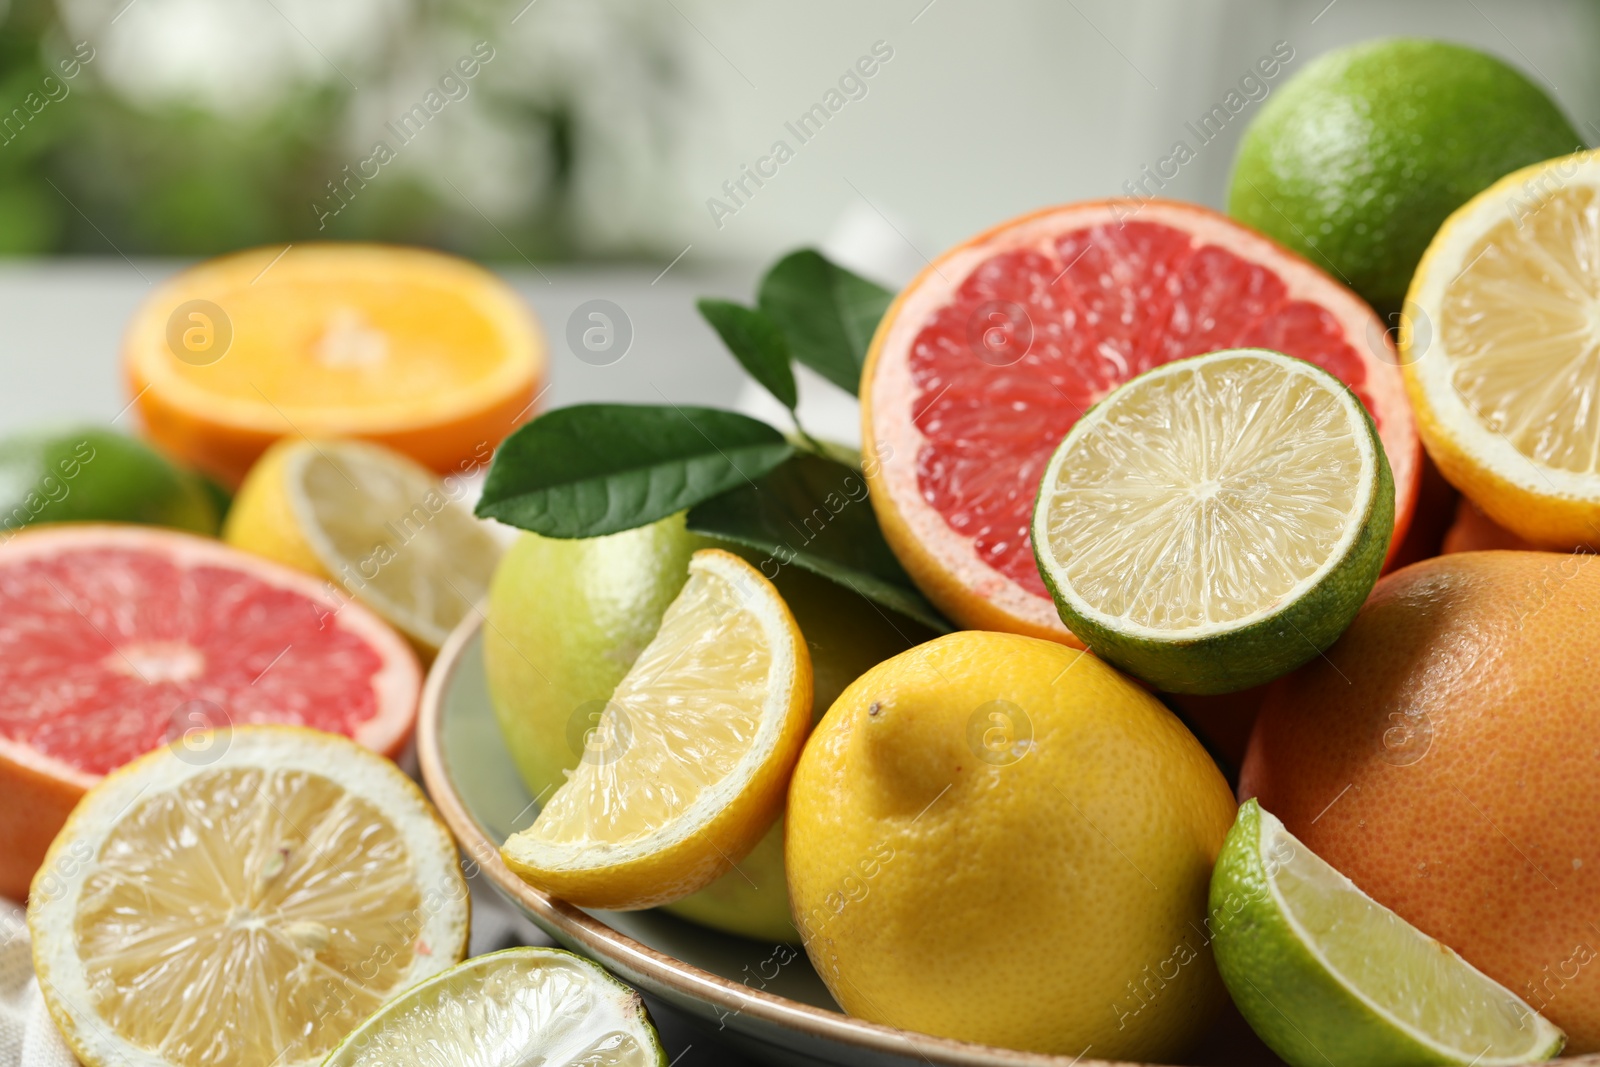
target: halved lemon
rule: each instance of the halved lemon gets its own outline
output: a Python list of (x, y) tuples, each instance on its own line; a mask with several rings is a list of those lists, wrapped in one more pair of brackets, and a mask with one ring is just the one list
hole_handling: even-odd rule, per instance
[(227, 518), (222, 535), (229, 543), (330, 580), (406, 634), (427, 657), (435, 654), (453, 628), (486, 596), (503, 544), (462, 502), (468, 490), (460, 476), (439, 477), (391, 449), (356, 441), (286, 439), (269, 449), (244, 481)]
[(467, 946), (470, 904), (453, 842), (425, 796), (393, 763), (344, 738), (298, 727), (250, 726), (223, 730), (153, 751), (108, 776), (84, 797), (56, 839), (32, 884), (27, 908), (36, 970), (46, 1005), (72, 1050), (88, 1067), (292, 1067), (319, 1062), (354, 1026), (398, 992), (461, 961)]
[(1600, 228), (1600, 153), (1585, 152), (1544, 162), (1513, 173), (1473, 198), (1449, 217), (1433, 239), (1414, 276), (1407, 300), (1400, 349), (1406, 381), (1423, 441), (1443, 474), (1497, 523), (1536, 545), (1564, 550), (1600, 540)]
[(1228, 692), (1264, 683), (1317, 655), (1347, 628), (1379, 575), (1392, 529), (1394, 486), (1379, 436), (1359, 400), (1343, 383), (1310, 363), (1262, 349), (1231, 349), (1157, 367), (1116, 389), (1074, 426), (1045, 469), (1033, 518), (1032, 539), (1040, 571), (1066, 626), (1099, 655), (1164, 690), (1191, 693)]
[(595, 964), (568, 951), (524, 946), (476, 957), (426, 981), (396, 998), (359, 1026), (326, 1060), (323, 1067), (392, 1067), (396, 1064), (425, 1064), (429, 1067), (501, 1067), (508, 1064), (610, 1067), (666, 1067), (667, 1057), (641, 997)]
[(1356, 1064), (1457, 1065), (1461, 1067), (1504, 1067), (1550, 1059), (1563, 1049), (1565, 1034), (1519, 997), (1373, 899), (1289, 833), (1281, 822), (1253, 799), (1242, 805), (1217, 861), (1210, 888), (1209, 931), (1218, 968), (1237, 1006), (1259, 1036), (1292, 1067)]
[(808, 649), (793, 616), (771, 583), (754, 567), (726, 551), (705, 548), (691, 557), (688, 582), (667, 610), (656, 635), (615, 690), (589, 740), (579, 766), (548, 799), (532, 826), (507, 840), (501, 852), (508, 865), (530, 884), (586, 908), (633, 909), (668, 903), (707, 887), (749, 853), (781, 813), (789, 779), (811, 724), (812, 674)]
[(358, 436), (389, 445), (443, 474), (478, 460), (529, 414), (546, 362), (544, 339), (527, 306), (503, 280), (466, 260), (419, 248), (326, 243), (256, 249), (213, 259), (181, 272), (155, 290), (136, 312), (124, 336), (123, 357), (130, 390), (149, 433), (166, 451), (235, 486), (267, 445), (284, 436)]

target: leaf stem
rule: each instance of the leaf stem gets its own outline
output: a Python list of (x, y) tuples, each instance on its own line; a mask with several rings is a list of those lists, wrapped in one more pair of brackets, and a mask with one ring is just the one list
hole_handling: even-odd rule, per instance
[(809, 434), (801, 424), (795, 409), (790, 409), (790, 414), (796, 433), (805, 451), (823, 458), (832, 458), (823, 443)]

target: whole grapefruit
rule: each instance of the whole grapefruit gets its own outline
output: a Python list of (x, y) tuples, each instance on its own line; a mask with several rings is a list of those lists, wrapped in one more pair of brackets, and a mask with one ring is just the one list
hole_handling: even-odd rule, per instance
[(1322, 657), (1275, 684), (1266, 699), (1245, 759), (1239, 792), (1280, 817), (1291, 832), (1368, 893), (1508, 987), (1568, 1032), (1573, 1053), (1600, 1050), (1600, 747), (1600, 697), (1590, 660), (1600, 640), (1600, 565), (1591, 554), (1496, 551), (1453, 554), (1418, 563), (1382, 579), (1350, 630)]

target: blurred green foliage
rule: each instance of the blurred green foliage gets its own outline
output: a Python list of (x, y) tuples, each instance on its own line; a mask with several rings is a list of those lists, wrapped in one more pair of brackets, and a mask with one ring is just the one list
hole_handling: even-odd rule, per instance
[[(271, 107), (243, 113), (220, 113), (199, 103), (133, 102), (107, 83), (104, 42), (77, 43), (68, 33), (52, 0), (0, 0), (0, 256), (48, 253), (206, 255), (267, 243), (321, 239), (378, 240), (431, 245), (486, 259), (540, 259), (648, 254), (649, 239), (597, 242), (585, 230), (579, 205), (585, 146), (595, 144), (596, 107), (583, 107), (585, 86), (562, 85), (559, 73), (520, 86), (506, 18), (521, 8), (492, 0), (425, 0), (411, 26), (374, 28), (383, 39), (432, 32), (428, 19), (449, 22), (449, 29), (495, 40), (502, 58), (471, 87), (476, 107), (493, 116), (492, 132), (505, 135), (512, 158), (537, 161), (537, 174), (510, 209), (503, 204), (488, 217), (419, 151), (401, 167), (386, 167), (321, 228), (315, 203), (329, 201), (329, 183), (367, 153), (376, 127), (359, 136), (352, 129), (356, 89), (342, 75), (291, 86)], [(634, 55), (623, 64), (652, 88), (642, 95), (663, 114), (680, 75), (670, 42), (648, 18), (619, 35)], [(77, 48), (95, 50), (76, 78), (63, 79), (57, 65)], [(29, 94), (39, 101), (46, 86), (63, 95), (25, 121)], [(635, 0), (612, 0), (624, 24)], [(599, 48), (616, 50), (616, 40), (607, 37)], [(448, 73), (448, 59), (434, 63)]]

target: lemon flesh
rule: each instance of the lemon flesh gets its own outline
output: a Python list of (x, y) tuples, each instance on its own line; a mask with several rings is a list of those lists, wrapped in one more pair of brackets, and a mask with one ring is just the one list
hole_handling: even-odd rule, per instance
[(427, 656), (436, 653), (452, 629), (485, 597), (502, 549), (492, 531), (462, 504), (467, 487), (457, 475), (443, 480), (398, 452), (364, 442), (288, 440), (268, 450), (243, 484), (223, 534), (230, 543), (332, 581), (402, 631)]
[(1478, 240), (1468, 256), (1473, 265), (1446, 286), (1439, 324), (1451, 382), (1484, 428), (1505, 438), (1521, 454), (1544, 468), (1584, 475), (1600, 474), (1600, 275), (1593, 260), (1600, 243), (1600, 189), (1580, 188), (1557, 193), (1545, 210), (1532, 211), (1520, 226), (1509, 216)]
[(687, 583), (668, 609), (656, 635), (615, 690), (586, 741), (584, 757), (565, 783), (551, 795), (532, 826), (508, 839), (502, 851), (509, 865), (530, 883), (586, 907), (637, 908), (671, 902), (708, 885), (753, 848), (781, 810), (786, 782), (810, 724), (812, 677), (806, 645), (786, 605), (760, 572), (729, 552), (708, 548), (692, 556)]
[(1293, 1067), (1361, 1065), (1512, 1065), (1552, 1058), (1564, 1047), (1565, 1035), (1514, 994), (1368, 896), (1299, 841), (1252, 799), (1243, 805), (1219, 857), (1210, 888), (1210, 918), (1218, 967), (1238, 1007), (1262, 1039)]
[[(665, 611), (687, 580), (689, 558), (696, 549), (714, 545), (710, 539), (687, 532), (682, 513), (642, 528), (596, 538), (558, 539), (523, 532), (507, 551), (492, 584), (484, 634), (484, 664), (497, 720), (530, 797), (545, 796), (562, 784), (584, 754), (583, 732), (592, 728), (619, 682), (658, 630)], [(813, 670), (813, 720), (819, 717), (850, 682), (872, 666), (932, 635), (907, 619), (891, 620), (853, 591), (795, 566), (786, 566), (772, 580), (807, 639)], [(738, 866), (701, 892), (666, 906), (674, 915), (762, 941), (793, 941), (797, 936), (790, 917), (782, 865), (782, 819)]]
[(316, 1063), (356, 1024), (400, 990), (449, 966), (466, 953), (468, 902), (450, 838), (417, 790), (392, 763), (342, 738), (294, 727), (242, 727), (209, 735), (223, 752), (209, 767), (172, 748), (161, 748), (109, 776), (81, 802), (52, 848), (30, 894), (29, 920), (45, 1002), (76, 1053), (87, 1064), (259, 1067)]
[(1045, 468), (1033, 521), (1033, 541), (1040, 569), (1067, 627), (1099, 654), (1161, 688), (1179, 692), (1223, 692), (1263, 683), (1316, 655), (1344, 630), (1379, 574), (1391, 531), (1394, 489), (1378, 436), (1359, 401), (1342, 383), (1308, 363), (1266, 350), (1240, 348), (1169, 363), (1122, 385), (1077, 423)]
[(1491, 187), (1450, 218), (1429, 249), (1413, 285), (1402, 355), (1423, 439), (1446, 475), (1496, 521), (1537, 544), (1563, 549), (1600, 540), (1600, 259), (1600, 159), (1587, 152), (1528, 168)]
[(591, 1064), (609, 1067), (661, 1067), (668, 1062), (641, 998), (596, 965), (561, 949), (516, 948), (477, 957), (410, 989), (360, 1025), (325, 1062), (323, 1067), (388, 1067), (401, 1063), (421, 1067), (499, 1067), (503, 1064)]

